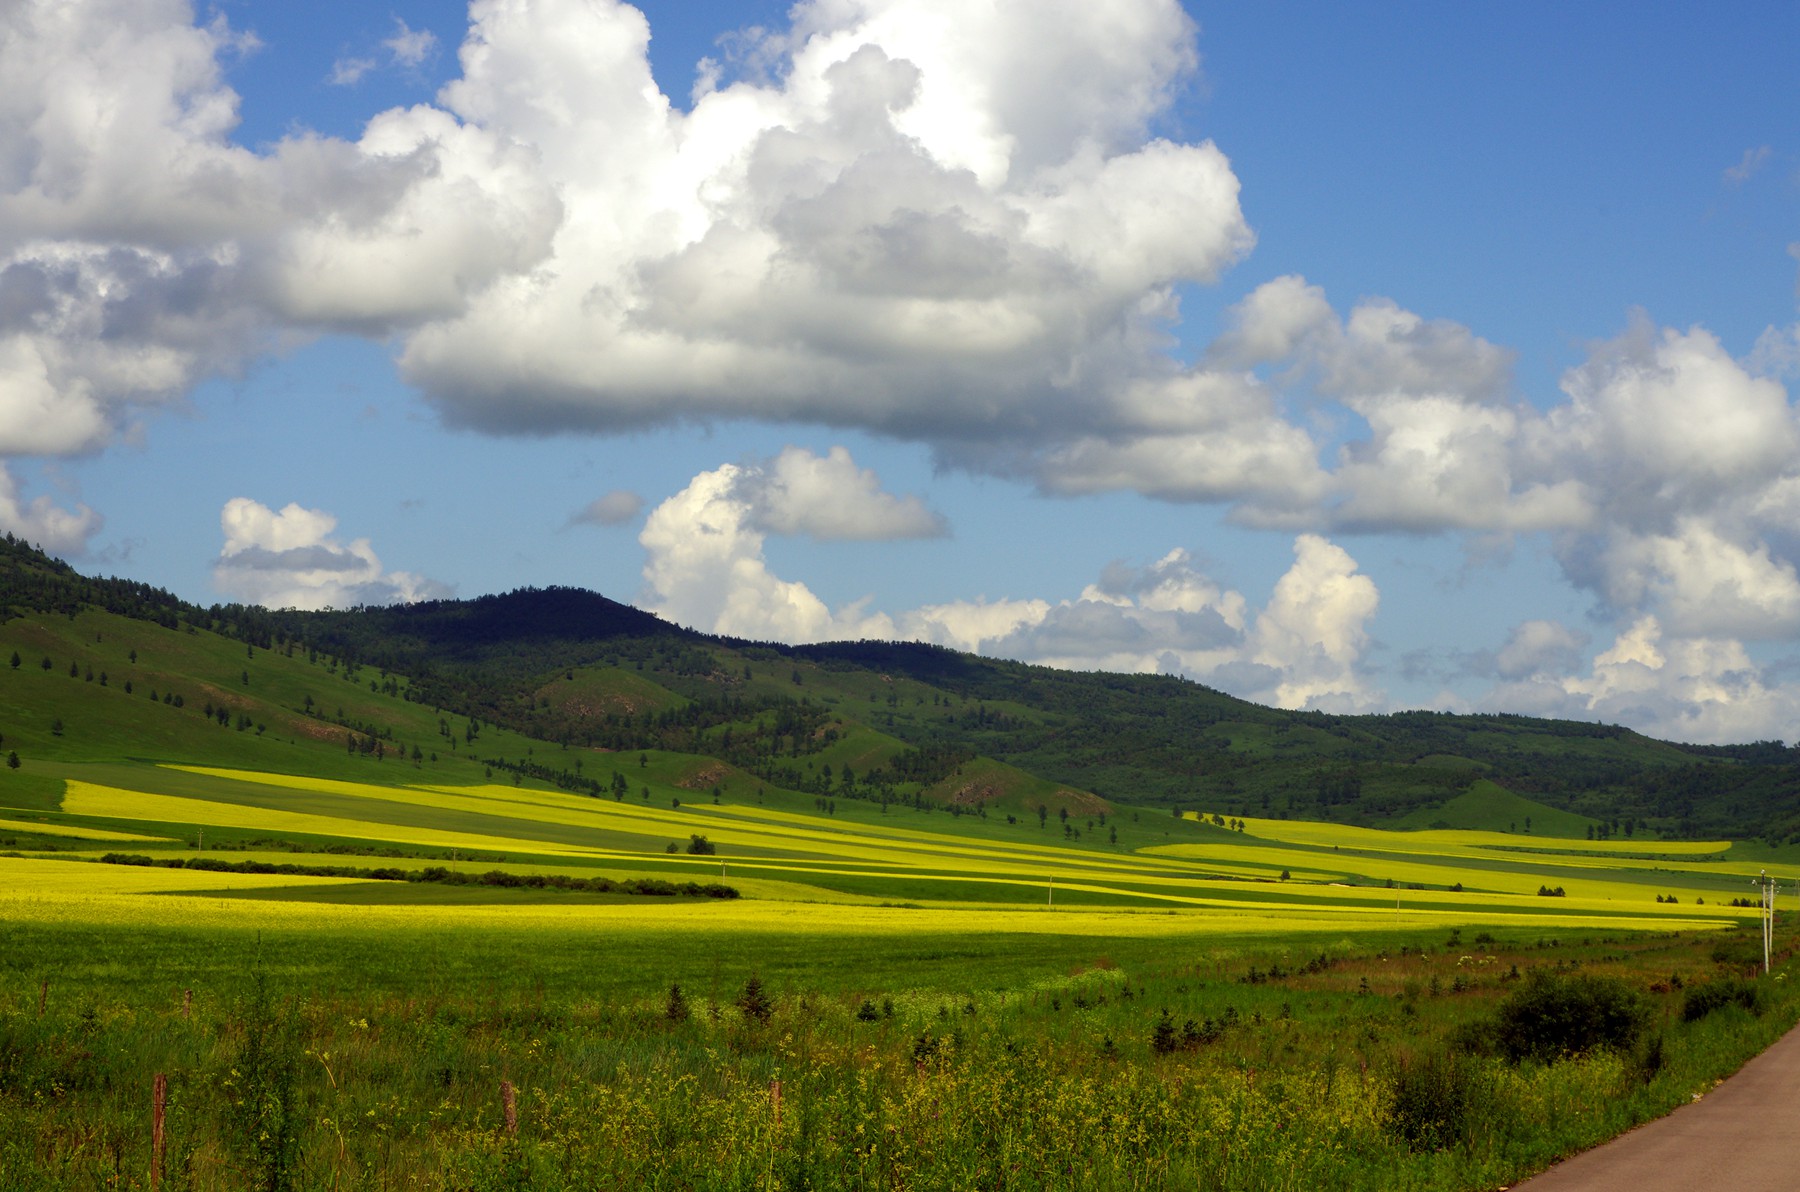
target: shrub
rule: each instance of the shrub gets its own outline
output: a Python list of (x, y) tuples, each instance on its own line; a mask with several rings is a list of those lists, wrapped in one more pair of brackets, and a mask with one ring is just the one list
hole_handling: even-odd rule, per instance
[[(1492, 1027), (1491, 1045), (1513, 1064), (1528, 1059), (1549, 1062), (1603, 1048), (1628, 1054), (1649, 1026), (1651, 1010), (1642, 994), (1616, 979), (1582, 973), (1560, 974), (1537, 968), (1528, 974), (1523, 984), (1502, 1000)], [(1480, 1039), (1477, 1032), (1466, 1032), (1463, 1040)]]
[(1684, 995), (1682, 1011), (1683, 1021), (1697, 1021), (1726, 1006), (1736, 1005), (1753, 1014), (1759, 1014), (1763, 1011), (1762, 990), (1755, 982), (1733, 977), (1723, 977), (1689, 988)]
[(1434, 1053), (1401, 1065), (1391, 1077), (1392, 1103), (1387, 1127), (1414, 1151), (1446, 1150), (1467, 1141), (1479, 1116), (1481, 1062), (1453, 1052)]

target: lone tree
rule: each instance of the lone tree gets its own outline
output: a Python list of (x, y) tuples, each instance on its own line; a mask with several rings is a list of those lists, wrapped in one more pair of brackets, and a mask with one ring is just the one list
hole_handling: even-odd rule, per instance
[(16, 751), (11, 751), (8, 755), (7, 764), (9, 768), (16, 770), (20, 768), (21, 764), (19, 757)]

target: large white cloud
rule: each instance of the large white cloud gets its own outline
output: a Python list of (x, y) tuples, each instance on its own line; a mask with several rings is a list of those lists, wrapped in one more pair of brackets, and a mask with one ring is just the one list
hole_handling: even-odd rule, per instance
[(407, 340), (402, 367), (454, 420), (493, 429), (616, 428), (683, 417), (753, 417), (863, 426), (917, 439), (1027, 438), (1063, 427), (1109, 423), (1112, 397), (1123, 381), (1167, 370), (1161, 337), (1176, 283), (1211, 279), (1250, 247), (1233, 173), (1213, 145), (1144, 140), (1143, 131), (1195, 63), (1192, 25), (1174, 0), (1117, 0), (1104, 4), (966, 6), (940, 0), (799, 4), (792, 28), (755, 46), (769, 71), (699, 95), (690, 112), (675, 111), (653, 83), (644, 51), (650, 30), (636, 10), (608, 3), (477, 4), (460, 78), (442, 99), (464, 121), (535, 147), (568, 212), (543, 265), (481, 294), (461, 317), (423, 327)]
[(246, 497), (230, 499), (220, 512), (224, 544), (212, 570), (215, 588), (236, 600), (272, 608), (324, 609), (398, 603), (451, 597), (449, 586), (413, 573), (385, 571), (368, 538), (358, 538), (346, 544), (332, 536), (338, 522), (332, 514), (291, 503), (277, 511)]
[(325, 328), (351, 328), (378, 333), (459, 311), (469, 290), (542, 259), (561, 209), (531, 150), (427, 108), (381, 114), (356, 144), (298, 132), (262, 154), (232, 144), (238, 97), (223, 83), (220, 59), (255, 49), (220, 19), (199, 27), (186, 0), (23, 0), (0, 11), (0, 270), (0, 454), (57, 455), (102, 447), (139, 408), (180, 400), (197, 381)]
[[(755, 495), (777, 476), (788, 453), (762, 468), (728, 465), (702, 474), (652, 512), (639, 539), (645, 551), (646, 606), (667, 617), (702, 630), (761, 640), (800, 642), (863, 638), (923, 640), (967, 651), (1068, 668), (1179, 674), (1216, 683), (1247, 697), (1285, 706), (1361, 710), (1380, 704), (1361, 669), (1369, 622), (1379, 605), (1376, 587), (1342, 548), (1311, 534), (1296, 539), (1294, 564), (1278, 581), (1266, 606), (1253, 615), (1243, 594), (1223, 588), (1198, 569), (1188, 552), (1176, 549), (1146, 568), (1115, 565), (1073, 599), (1053, 601), (1039, 597), (961, 600), (890, 613), (872, 609), (868, 598), (833, 611), (802, 582), (776, 576), (763, 555), (768, 532), (777, 532)], [(875, 491), (840, 448), (821, 458), (845, 486), (848, 502), (867, 501)], [(778, 532), (804, 532), (804, 524), (794, 521)]]
[(1800, 685), (1776, 678), (1752, 659), (1741, 644), (1729, 638), (1670, 635), (1655, 616), (1644, 616), (1626, 626), (1583, 672), (1563, 650), (1539, 659), (1543, 669), (1521, 667), (1481, 698), (1480, 706), (1498, 710), (1627, 724), (1652, 736), (1683, 741), (1715, 743), (1791, 738), (1800, 707)]
[(452, 420), (497, 430), (602, 429), (726, 415), (855, 425), (928, 440), (1048, 438), (1115, 425), (1114, 401), (1131, 381), (1168, 373), (1164, 338), (1179, 283), (1212, 280), (1251, 246), (1230, 165), (1213, 145), (1150, 139), (1148, 129), (1196, 67), (1195, 29), (1176, 0), (966, 6), (943, 0), (817, 1), (796, 6), (790, 29), (761, 34), (746, 58), (766, 68), (699, 94), (690, 112), (675, 109), (651, 79), (643, 14), (613, 0), (477, 0), (460, 54), (462, 73), (430, 104), (376, 114), (355, 142), (298, 132), (259, 152), (232, 144), (238, 105), (219, 64), (255, 46), (219, 19), (199, 26), (188, 0), (28, 0), (0, 11), (0, 275), (11, 274), (0, 309), (1, 451), (48, 454), (99, 447), (141, 406), (179, 399), (196, 381), (322, 329), (403, 336), (402, 368)]

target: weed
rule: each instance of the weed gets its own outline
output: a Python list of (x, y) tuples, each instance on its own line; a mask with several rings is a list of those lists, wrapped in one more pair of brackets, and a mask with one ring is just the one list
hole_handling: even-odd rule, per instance
[(227, 1094), (228, 1143), (253, 1188), (260, 1192), (284, 1192), (296, 1186), (302, 1125), (306, 1119), (297, 1079), (301, 1055), (299, 1014), (293, 1003), (277, 1006), (270, 992), (267, 975), (259, 960), (253, 971), (250, 996), (242, 1011), (243, 1039), (221, 1085)]

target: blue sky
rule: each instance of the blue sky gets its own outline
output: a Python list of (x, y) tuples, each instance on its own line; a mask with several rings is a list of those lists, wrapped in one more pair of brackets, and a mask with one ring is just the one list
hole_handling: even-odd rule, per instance
[(1684, 740), (1787, 738), (1800, 706), (1800, 435), (1791, 392), (1800, 371), (1800, 95), (1790, 81), (1800, 15), (1791, 5), (952, 3), (942, 0), (620, 5), (593, 0), (365, 5), (89, 0), (8, 7), (0, 66), (15, 83), (0, 128), (0, 525), (93, 570), (148, 580), (192, 599), (324, 606), (579, 583), (705, 629), (761, 638), (912, 637), (1055, 665), (1173, 671), (1266, 703), (1368, 712), (1423, 706), (1597, 718)]

